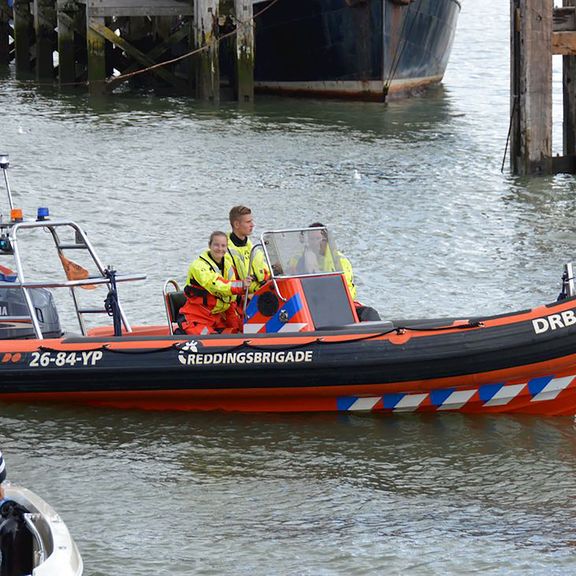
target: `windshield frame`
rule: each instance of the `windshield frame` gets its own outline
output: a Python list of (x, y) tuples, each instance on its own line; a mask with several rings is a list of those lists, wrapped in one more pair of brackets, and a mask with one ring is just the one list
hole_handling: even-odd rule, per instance
[[(262, 232), (260, 236), (260, 245), (265, 255), (272, 279), (303, 278), (323, 276), (338, 274), (343, 274), (344, 272), (335, 240), (333, 236), (326, 226), (321, 227), (311, 227), (268, 230)], [(289, 262), (285, 262), (285, 256), (280, 256), (278, 249), (278, 243), (273, 242), (274, 237), (279, 237), (283, 235), (303, 235), (321, 231), (327, 242), (327, 248), (330, 252), (331, 259), (334, 270), (324, 270), (313, 272), (302, 271), (284, 272), (284, 269), (290, 270)], [(292, 259), (298, 257), (303, 255), (296, 252), (291, 255)], [(279, 273), (278, 264), (282, 271)], [(303, 246), (306, 241), (302, 241)]]

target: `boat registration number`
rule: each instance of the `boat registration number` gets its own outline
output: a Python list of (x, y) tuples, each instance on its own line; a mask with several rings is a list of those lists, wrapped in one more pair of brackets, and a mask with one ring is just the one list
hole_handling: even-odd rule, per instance
[(94, 366), (103, 356), (103, 352), (99, 350), (93, 351), (71, 352), (32, 352), (29, 367), (47, 367), (51, 365), (59, 367), (80, 365), (85, 366)]

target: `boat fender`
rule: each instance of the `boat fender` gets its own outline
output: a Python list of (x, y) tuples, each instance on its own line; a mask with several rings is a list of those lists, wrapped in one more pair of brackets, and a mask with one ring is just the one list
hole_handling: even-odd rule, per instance
[(265, 292), (259, 296), (257, 303), (257, 307), (259, 312), (264, 316), (269, 317), (273, 316), (277, 311), (279, 307), (279, 300), (277, 296), (272, 292)]
[(33, 561), (34, 555), (33, 536), (26, 524), (24, 514), (29, 512), (26, 508), (11, 500), (5, 500), (0, 503), (0, 550), (1, 556), (0, 575), (5, 576), (19, 576), (31, 574), (34, 568)]

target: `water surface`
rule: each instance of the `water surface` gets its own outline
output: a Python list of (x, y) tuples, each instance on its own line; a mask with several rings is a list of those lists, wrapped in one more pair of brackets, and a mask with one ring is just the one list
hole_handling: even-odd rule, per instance
[[(378, 308), (384, 318), (500, 313), (556, 300), (563, 263), (576, 255), (576, 186), (572, 175), (522, 180), (501, 169), (509, 123), (508, 6), (494, 0), (464, 3), (453, 55), (443, 86), (422, 97), (386, 105), (261, 98), (250, 108), (223, 103), (218, 109), (185, 99), (123, 94), (96, 101), (15, 80), (12, 69), (0, 76), (0, 148), (11, 153), (13, 194), (28, 214), (47, 204), (55, 216), (71, 216), (85, 226), (104, 260), (124, 272), (146, 272), (147, 281), (120, 291), (132, 322), (164, 322), (161, 286), (168, 276), (183, 282), (188, 264), (204, 247), (212, 229), (228, 229), (227, 214), (232, 204), (252, 205), (258, 230), (305, 225), (318, 219), (330, 226), (355, 269), (360, 299)], [(0, 444), (6, 456), (10, 478), (38, 492), (62, 514), (83, 553), (87, 576), (203, 574), (290, 575), (383, 574), (567, 574), (574, 570), (576, 441), (573, 419), (496, 416), (398, 416), (163, 414), (36, 406), (3, 406), (0, 411)], [(29, 258), (38, 275), (50, 266), (44, 257), (34, 253)], [(555, 146), (561, 133), (556, 119)]]

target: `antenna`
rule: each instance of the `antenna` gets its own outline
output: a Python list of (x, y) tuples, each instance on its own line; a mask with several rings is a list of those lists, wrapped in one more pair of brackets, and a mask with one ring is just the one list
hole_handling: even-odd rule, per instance
[(0, 153), (0, 167), (3, 171), (6, 188), (9, 204), (10, 212), (13, 208), (13, 204), (11, 192), (9, 183), (8, 178), (7, 171), (9, 167), (9, 155), (4, 153)]

